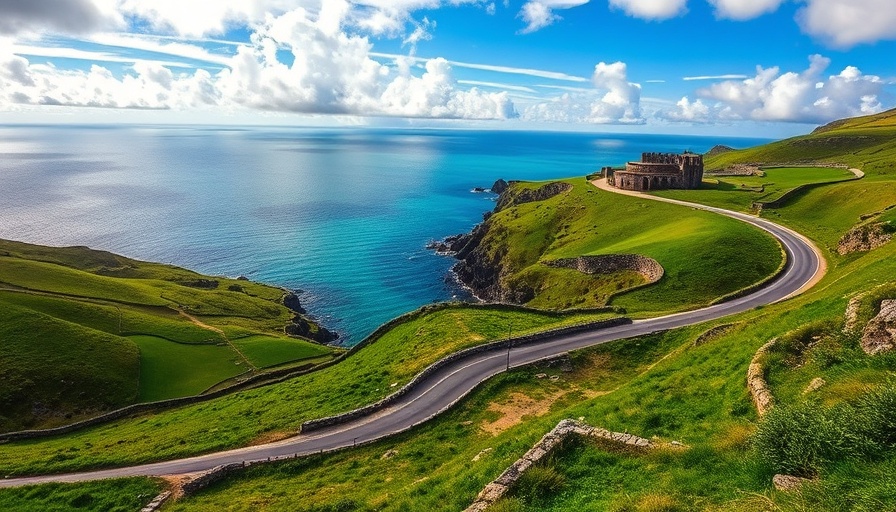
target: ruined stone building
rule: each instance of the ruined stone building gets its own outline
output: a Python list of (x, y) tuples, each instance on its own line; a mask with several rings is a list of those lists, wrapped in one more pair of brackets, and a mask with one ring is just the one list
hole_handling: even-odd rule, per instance
[(641, 191), (646, 191), (668, 189), (695, 189), (699, 187), (703, 177), (704, 168), (702, 155), (686, 152), (681, 154), (659, 153), (643, 153), (640, 162), (628, 162), (624, 168), (603, 167), (602, 174), (610, 185), (626, 190)]

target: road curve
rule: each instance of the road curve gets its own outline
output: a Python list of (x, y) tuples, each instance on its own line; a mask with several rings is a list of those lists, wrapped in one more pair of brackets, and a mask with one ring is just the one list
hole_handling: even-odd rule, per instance
[[(75, 473), (4, 479), (0, 481), (0, 488), (51, 482), (74, 482), (134, 476), (159, 476), (200, 472), (228, 463), (284, 459), (339, 449), (380, 439), (406, 430), (428, 420), (449, 408), (485, 380), (506, 370), (508, 365), (507, 351), (499, 350), (472, 355), (444, 367), (415, 389), (387, 408), (349, 423), (295, 436), (278, 442), (212, 453), (201, 456), (127, 467)], [(817, 248), (803, 236), (783, 226), (745, 214), (696, 204), (641, 195), (645, 198), (655, 199), (722, 214), (754, 225), (770, 233), (779, 240), (786, 254), (786, 264), (782, 273), (761, 289), (739, 298), (697, 310), (637, 321), (629, 324), (582, 333), (557, 337), (540, 342), (515, 348), (510, 352), (509, 365), (513, 367), (556, 356), (566, 352), (617, 340), (709, 321), (789, 298), (802, 292), (818, 281), (825, 268), (824, 260)]]

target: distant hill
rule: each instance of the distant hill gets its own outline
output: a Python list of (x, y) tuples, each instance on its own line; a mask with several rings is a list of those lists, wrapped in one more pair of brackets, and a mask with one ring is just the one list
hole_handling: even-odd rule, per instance
[(705, 163), (707, 170), (722, 169), (730, 165), (741, 163), (776, 164), (797, 163), (837, 163), (863, 168), (866, 172), (890, 174), (896, 173), (896, 109), (873, 115), (835, 121), (818, 128), (808, 135), (799, 136), (748, 149), (719, 153), (707, 156)]

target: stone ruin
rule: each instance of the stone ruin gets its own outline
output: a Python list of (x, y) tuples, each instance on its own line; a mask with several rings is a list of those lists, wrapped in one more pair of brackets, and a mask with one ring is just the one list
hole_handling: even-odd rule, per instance
[(674, 189), (695, 189), (699, 187), (703, 179), (704, 167), (702, 155), (689, 152), (685, 152), (681, 154), (665, 153), (643, 153), (640, 162), (628, 162), (623, 168), (604, 167), (601, 171), (602, 177), (607, 179), (608, 184), (619, 189), (644, 192), (653, 190)]

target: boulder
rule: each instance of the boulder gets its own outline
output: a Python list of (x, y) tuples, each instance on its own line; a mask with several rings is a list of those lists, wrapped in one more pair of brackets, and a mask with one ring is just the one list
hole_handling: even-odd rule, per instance
[(508, 182), (503, 179), (497, 179), (491, 187), (491, 192), (496, 194), (500, 194), (504, 192), (508, 187)]
[(810, 480), (803, 478), (790, 475), (776, 474), (773, 478), (773, 483), (776, 489), (780, 491), (790, 491), (798, 489), (805, 483)]
[(881, 306), (879, 314), (868, 323), (863, 332), (861, 343), (862, 348), (866, 354), (873, 355), (891, 351), (896, 349), (896, 300), (885, 300), (881, 302)]

